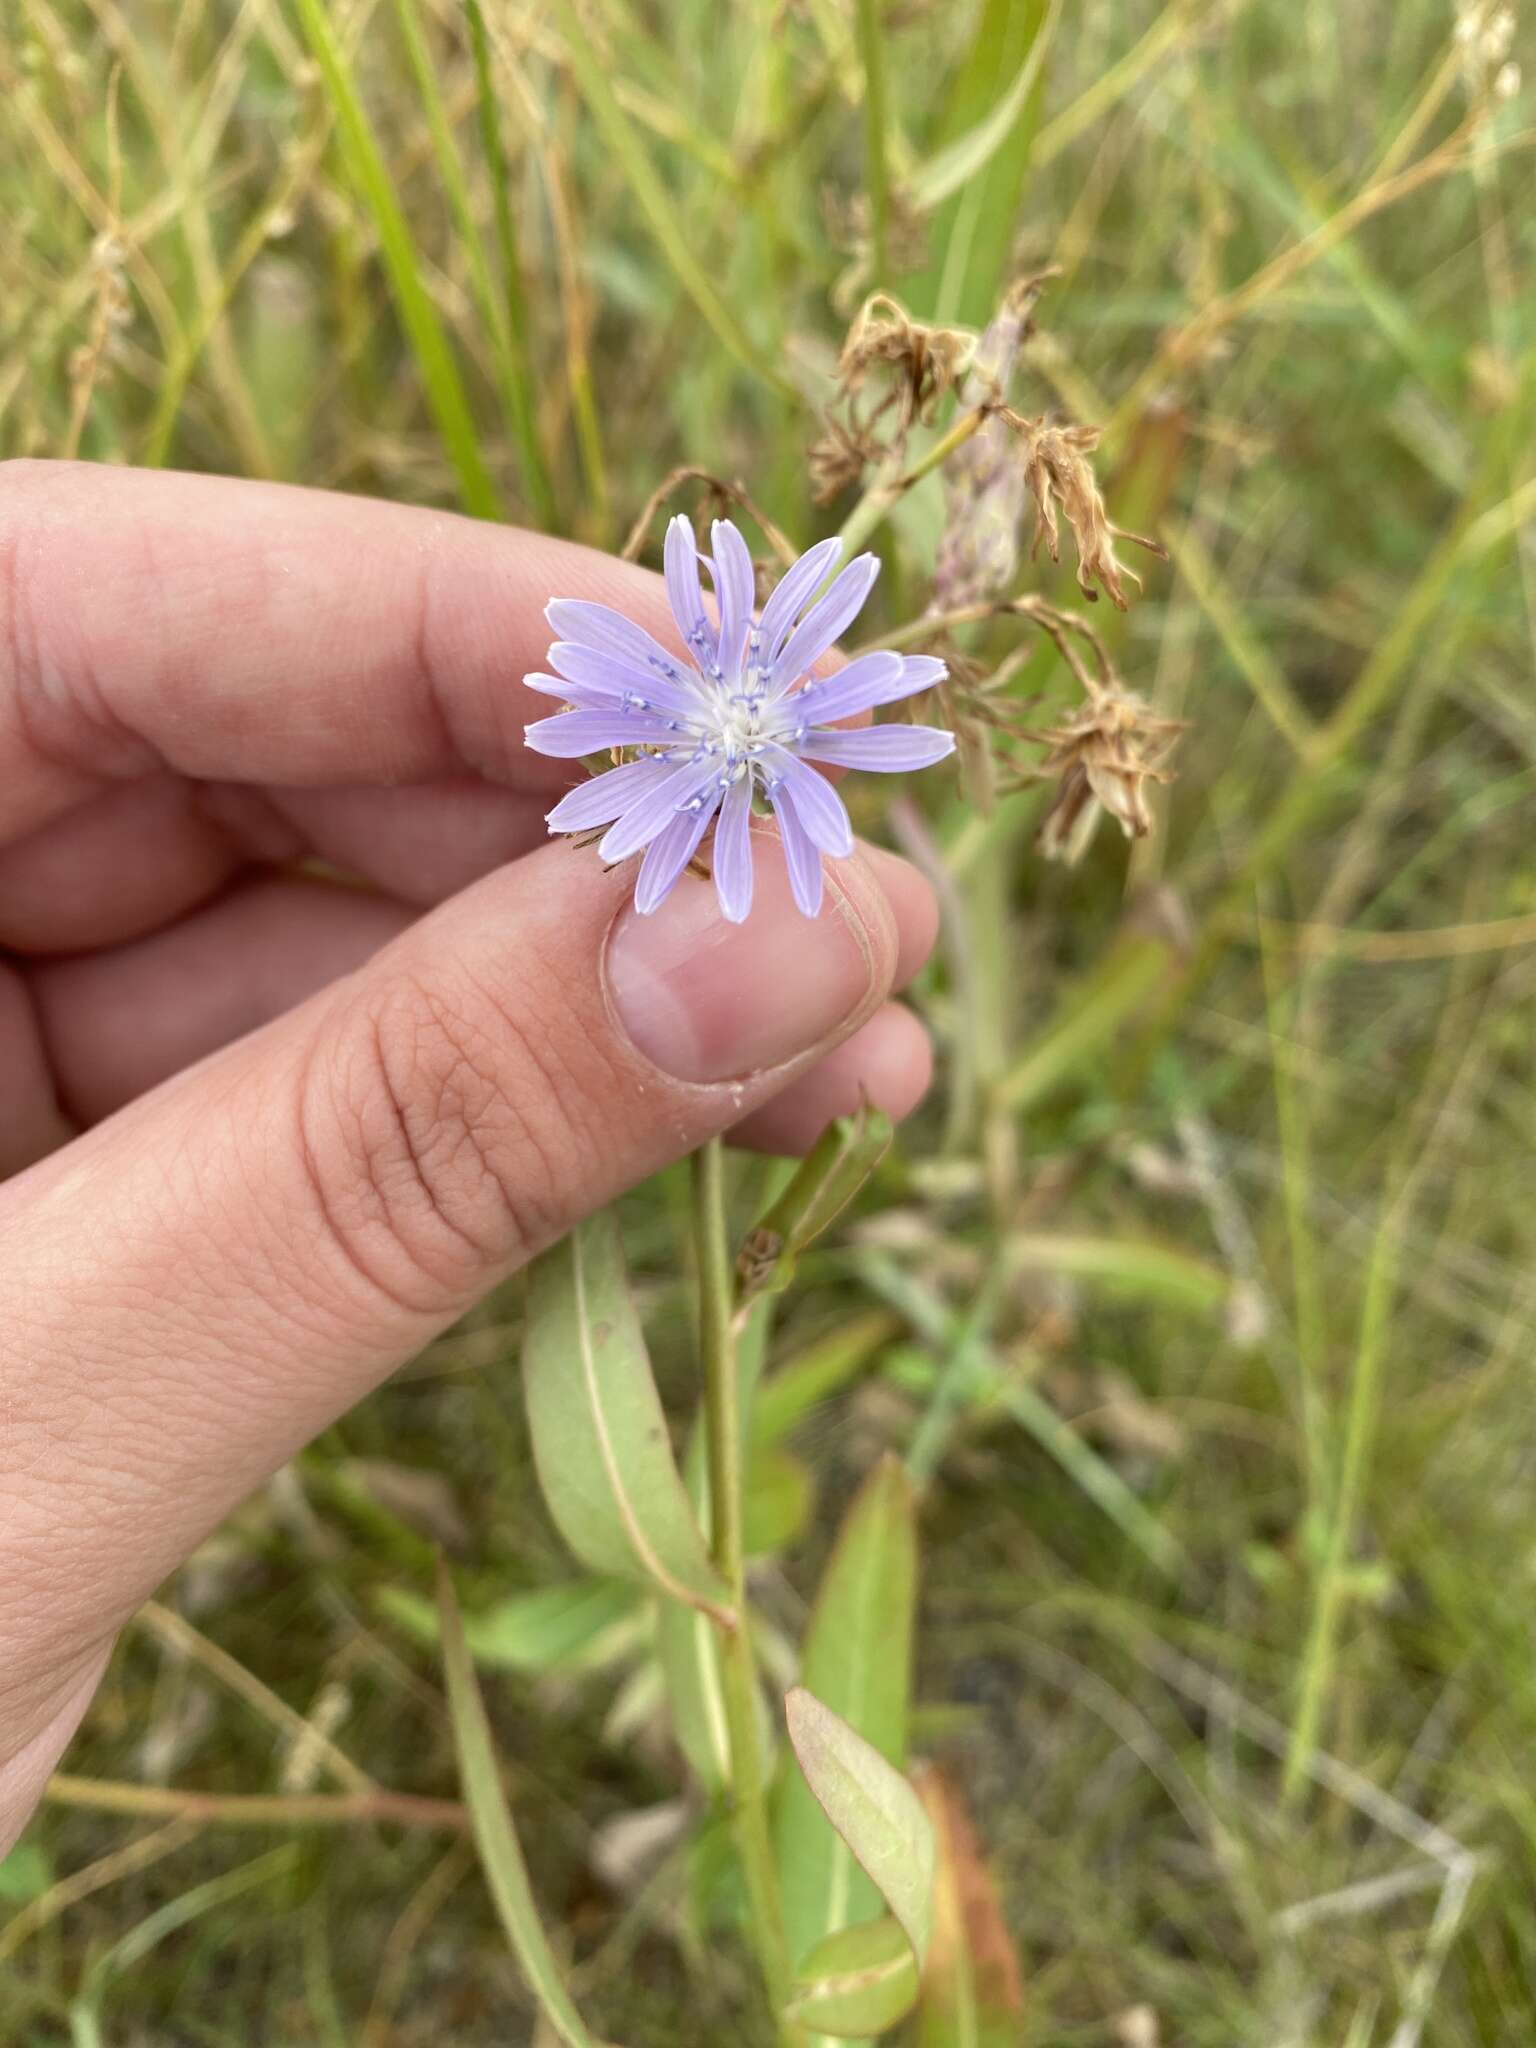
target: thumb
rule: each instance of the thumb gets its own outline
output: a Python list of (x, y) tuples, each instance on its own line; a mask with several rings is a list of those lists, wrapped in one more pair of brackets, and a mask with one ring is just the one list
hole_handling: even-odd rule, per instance
[(476, 885), (417, 923), (354, 975), (172, 1080), (0, 1190), (0, 1291), (19, 1311), (0, 1335), (4, 1563), (0, 1575), (0, 1764), (28, 1749), (31, 1776), (54, 1760), (37, 1732), (75, 1694), (116, 1627), (246, 1492), (513, 1269), (626, 1187), (738, 1122), (869, 1017), (889, 991), (897, 953), (897, 921), (879, 875), (901, 877), (900, 863), (836, 862), (824, 914), (809, 922), (794, 909), (777, 845), (768, 847), (758, 909), (739, 927), (719, 918), (712, 887), (687, 875), (658, 913), (640, 918), (626, 901), (632, 877), (554, 845)]

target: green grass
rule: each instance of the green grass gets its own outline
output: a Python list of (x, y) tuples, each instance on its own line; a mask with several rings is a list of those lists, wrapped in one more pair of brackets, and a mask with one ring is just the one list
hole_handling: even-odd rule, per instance
[[(1178, 2048), (1515, 2048), (1536, 2036), (1536, 1435), (1529, 1369), (1536, 1300), (1536, 986), (1536, 557), (1529, 548), (1536, 396), (1528, 90), (1468, 154), (1449, 141), (1468, 111), (1444, 0), (1114, 0), (1057, 13), (1042, 0), (529, 6), (484, 0), (484, 38), (456, 5), (19, 0), (0, 57), (0, 449), (254, 473), (496, 513), (612, 546), (674, 463), (737, 477), (797, 542), (862, 515), (811, 505), (804, 458), (869, 261), (845, 245), (856, 212), (875, 232), (874, 274), (918, 315), (981, 323), (1014, 273), (1060, 262), (1014, 400), (1107, 424), (1099, 468), (1113, 516), (1172, 545), (1128, 615), (1095, 616), (1129, 682), (1187, 725), (1156, 835), (1131, 853), (1107, 829), (1074, 871), (1034, 855), (1035, 790), (982, 817), (939, 787), (903, 830), (949, 871), (949, 935), (919, 994), (941, 1046), (939, 1086), (859, 1211), (806, 1259), (770, 1335), (770, 1370), (886, 1304), (895, 1326), (795, 1432), (820, 1508), (758, 1588), (770, 1621), (796, 1634), (839, 1509), (882, 1450), (922, 1448), (917, 1752), (945, 1761), (981, 1819), (1026, 1972), (1030, 2044), (1111, 2048), (1138, 2004)], [(435, 1651), (379, 1595), (432, 1590), (431, 1539), (451, 1529), (466, 1610), (573, 1575), (533, 1485), (510, 1299), (493, 1302), (245, 1508), (164, 1596), (261, 1686), (144, 1624), (130, 1630), (67, 1766), (76, 1777), (226, 1794), (358, 1792), (295, 1752), (291, 1713), (319, 1721), (367, 1781), (438, 1799), (454, 1796), (453, 1738)], [(454, 1837), (424, 1825), (267, 1822), (100, 1810), (86, 1793), (50, 1806), (0, 1876), (0, 2038), (390, 2047), (535, 2039), (490, 1899)], [(590, 2025), (624, 2044), (755, 2037), (750, 1957), (720, 1929), (722, 1842), (706, 1827), (627, 1890), (599, 1877), (614, 1825), (685, 1783), (645, 1682), (644, 1622), (619, 1619), (580, 1655), (480, 1674), (542, 1909)], [(693, 1405), (689, 1304), (673, 1250), (686, 1192), (672, 1176), (625, 1205), (658, 1373), (680, 1417)], [(883, 516), (885, 631), (922, 611), (944, 508), (932, 478)], [(981, 161), (921, 221), (907, 197), (970, 136)], [(429, 1474), (426, 1504), (404, 1505), (360, 1460)], [(1013, 688), (1065, 705), (1069, 679), (1041, 653)], [(1073, 604), (1071, 565), (1023, 565), (1019, 586)], [(1001, 661), (1020, 629), (997, 624), (971, 650)], [(1017, 119), (984, 125), (1023, 74)]]

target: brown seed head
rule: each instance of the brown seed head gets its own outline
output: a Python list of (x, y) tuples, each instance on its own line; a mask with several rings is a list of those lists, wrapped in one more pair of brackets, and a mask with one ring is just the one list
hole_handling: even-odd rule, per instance
[(1045, 855), (1074, 864), (1089, 845), (1102, 812), (1114, 816), (1127, 837), (1143, 837), (1152, 829), (1145, 785), (1172, 779), (1162, 765), (1183, 726), (1154, 716), (1143, 698), (1120, 687), (1098, 690), (1066, 724), (1037, 731), (1030, 736), (1051, 748), (1038, 772), (1058, 780), (1058, 791), (1040, 827), (1038, 844)]

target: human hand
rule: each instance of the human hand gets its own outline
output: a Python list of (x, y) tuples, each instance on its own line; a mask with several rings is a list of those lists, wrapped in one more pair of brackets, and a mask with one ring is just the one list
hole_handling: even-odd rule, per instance
[[(523, 750), (522, 726), (551, 708), (520, 685), (546, 649), (542, 604), (555, 592), (615, 603), (676, 646), (659, 578), (581, 548), (433, 513), (271, 486), (57, 463), (0, 469), (0, 1175), (0, 1590), (0, 1854), (17, 1833), (85, 1707), (123, 1620), (243, 1495), (499, 1281), (582, 1216), (723, 1129), (768, 1149), (798, 1150), (861, 1093), (899, 1116), (927, 1084), (922, 1028), (887, 996), (922, 964), (935, 924), (928, 888), (905, 863), (867, 848), (830, 868), (827, 908), (811, 923), (794, 910), (777, 849), (759, 863), (759, 903), (745, 926), (725, 924), (708, 885), (689, 876), (649, 919), (629, 909), (632, 866), (606, 873), (593, 852), (547, 842), (543, 817), (571, 770)], [(311, 855), (349, 879), (294, 873)]]

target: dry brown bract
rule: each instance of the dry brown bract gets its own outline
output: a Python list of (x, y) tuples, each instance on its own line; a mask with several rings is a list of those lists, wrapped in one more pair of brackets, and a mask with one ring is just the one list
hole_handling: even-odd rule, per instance
[(1143, 698), (1117, 687), (1097, 691), (1065, 725), (1039, 730), (1030, 736), (1052, 748), (1038, 770), (1040, 777), (1057, 779), (1060, 787), (1040, 826), (1038, 844), (1048, 857), (1075, 863), (1087, 849), (1103, 811), (1115, 817), (1127, 837), (1143, 837), (1152, 829), (1145, 784), (1172, 779), (1162, 765), (1183, 727), (1179, 722), (1156, 718)]

